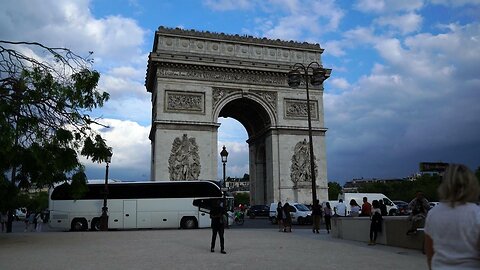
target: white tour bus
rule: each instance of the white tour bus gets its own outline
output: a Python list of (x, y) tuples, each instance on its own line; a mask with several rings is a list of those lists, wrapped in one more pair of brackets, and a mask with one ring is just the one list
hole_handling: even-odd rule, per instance
[[(150, 182), (109, 182), (107, 206), (108, 210), (108, 229), (167, 228), (183, 228), (188, 229), (210, 227), (210, 222), (209, 212), (214, 201), (223, 198), (223, 194), (219, 186), (211, 181), (172, 181)], [(102, 212), (105, 184), (91, 183), (87, 184), (88, 190), (82, 197), (75, 200), (71, 197), (70, 185), (65, 183), (50, 190), (49, 203), (50, 216), (49, 223), (50, 227), (74, 231), (83, 230), (98, 230), (100, 226), (100, 217)], [(233, 197), (227, 197), (227, 208), (230, 212), (233, 207)]]

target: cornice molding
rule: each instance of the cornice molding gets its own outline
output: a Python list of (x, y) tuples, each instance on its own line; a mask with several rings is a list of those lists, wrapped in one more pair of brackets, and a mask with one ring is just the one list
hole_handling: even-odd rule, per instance
[(276, 40), (265, 38), (260, 38), (248, 35), (244, 35), (219, 33), (207, 31), (198, 31), (193, 29), (189, 30), (182, 29), (178, 28), (171, 28), (160, 26), (157, 31), (157, 33), (167, 34), (174, 35), (183, 36), (187, 36), (199, 38), (220, 40), (225, 41), (240, 42), (264, 45), (278, 46), (299, 49), (305, 49), (314, 50), (319, 52), (323, 52), (323, 50), (318, 43), (314, 44), (305, 42), (297, 42), (292, 40), (288, 41), (277, 39)]

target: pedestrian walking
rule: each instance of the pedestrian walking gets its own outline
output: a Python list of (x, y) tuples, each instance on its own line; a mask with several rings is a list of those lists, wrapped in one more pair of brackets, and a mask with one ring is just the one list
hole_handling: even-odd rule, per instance
[(30, 212), (30, 216), (29, 214), (28, 219), (27, 231), (31, 232), (35, 231), (35, 221), (36, 223), (35, 214), (36, 216), (35, 212)]
[(0, 217), (1, 229), (2, 233), (5, 232), (8, 219), (7, 213), (6, 212), (2, 212), (0, 213)]
[(332, 210), (329, 202), (326, 202), (326, 207), (325, 205), (324, 212), (325, 224), (327, 231), (328, 235), (331, 229), (331, 222)]
[(450, 164), (444, 172), (442, 182), (438, 189), (440, 203), (429, 211), (425, 224), (425, 251), (427, 258), (427, 262), (430, 269), (460, 269), (467, 270), (480, 269), (480, 208), (477, 204), (480, 194), (480, 186), (474, 173), (464, 165)]
[(219, 236), (220, 240), (221, 252), (222, 254), (226, 254), (226, 252), (224, 246), (224, 234), (225, 222), (224, 218), (225, 212), (224, 208), (221, 204), (220, 200), (217, 200), (215, 204), (212, 208), (210, 212), (211, 224), (212, 231), (211, 246), (211, 252), (214, 252), (217, 233)]
[(37, 225), (35, 230), (37, 231), (35, 232), (40, 232), (42, 231), (42, 227), (44, 222), (43, 215), (40, 211), (39, 213), (37, 213), (36, 217)]
[(279, 230), (279, 232), (282, 232), (283, 230), (283, 225), (284, 213), (281, 202), (278, 202), (277, 208), (276, 211), (277, 215), (277, 219)]
[(373, 200), (372, 203), (371, 219), (370, 232), (370, 240), (369, 245), (374, 245), (376, 244), (377, 234), (382, 231), (382, 217), (380, 207), (378, 200)]
[(319, 201), (320, 200), (316, 199), (313, 205), (312, 210), (313, 223), (313, 227), (312, 229), (313, 233), (319, 233), (321, 217), (322, 217), (322, 209), (319, 203)]
[(283, 218), (284, 228), (284, 232), (291, 232), (292, 226), (292, 220), (290, 212), (291, 208), (291, 206), (286, 202), (283, 207), (284, 219)]

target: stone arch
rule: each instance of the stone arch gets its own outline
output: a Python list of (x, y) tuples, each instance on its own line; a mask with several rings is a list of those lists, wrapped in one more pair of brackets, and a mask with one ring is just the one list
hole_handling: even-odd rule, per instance
[(276, 125), (276, 117), (270, 106), (264, 101), (260, 99), (255, 95), (243, 95), (240, 93), (235, 93), (230, 95), (225, 96), (224, 100), (220, 101), (214, 113), (214, 118), (217, 122), (219, 117), (230, 117), (235, 119), (241, 123), (247, 131), (248, 137), (247, 142), (249, 146), (249, 164), (250, 186), (251, 197), (253, 202), (266, 204), (273, 200), (273, 166), (267, 166), (267, 160), (266, 145), (272, 134), (268, 132)]
[[(302, 182), (304, 174), (291, 172), (301, 171), (301, 166), (291, 166), (293, 160), (303, 164), (298, 156), (305, 152), (296, 150), (295, 146), (308, 137), (305, 90), (290, 88), (287, 83), (287, 74), (297, 62), (306, 66), (313, 61), (320, 63), (323, 50), (320, 45), (214, 33), (160, 27), (156, 32), (152, 51), (149, 56), (145, 86), (152, 95), (152, 124), (149, 136), (151, 143), (151, 177), (153, 181), (188, 180), (219, 180), (217, 166), (219, 154), (218, 137), (218, 117), (233, 117), (247, 129), (249, 150), (249, 167), (252, 203), (258, 204), (289, 200), (293, 199), (303, 203), (312, 203), (312, 191), (307, 178)], [(314, 157), (319, 170), (316, 177), (318, 199), (327, 200), (327, 183), (323, 112), (323, 86), (310, 88), (314, 150)], [(298, 178), (292, 180), (292, 175)]]

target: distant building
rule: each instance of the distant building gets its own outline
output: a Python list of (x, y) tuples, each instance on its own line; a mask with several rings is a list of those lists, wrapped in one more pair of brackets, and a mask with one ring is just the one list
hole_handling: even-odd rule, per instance
[(232, 178), (228, 177), (225, 182), (225, 184), (227, 188), (230, 192), (239, 192), (237, 191), (248, 192), (250, 189), (250, 182), (248, 177), (238, 178)]
[(344, 185), (342, 189), (343, 193), (353, 193), (358, 192), (358, 188), (364, 185), (371, 183), (383, 183), (390, 182), (388, 183), (397, 182), (411, 181), (414, 179), (410, 178), (404, 178), (400, 179), (396, 178), (392, 179), (380, 179), (374, 178), (366, 179), (368, 178), (363, 178), (355, 179), (350, 180), (352, 181), (347, 181)]

